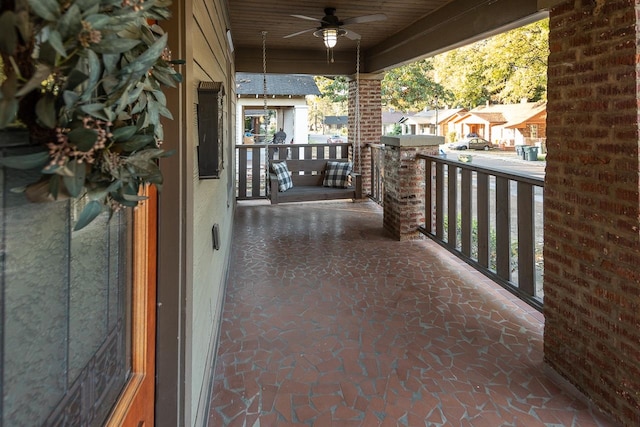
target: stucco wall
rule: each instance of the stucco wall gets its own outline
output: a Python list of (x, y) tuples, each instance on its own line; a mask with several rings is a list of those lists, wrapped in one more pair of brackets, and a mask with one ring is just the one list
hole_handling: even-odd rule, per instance
[[(192, 133), (194, 140), (188, 142), (195, 160), (189, 174), (193, 192), (193, 210), (190, 214), (193, 224), (192, 251), (193, 257), (188, 266), (192, 269), (192, 284), (187, 286), (185, 373), (186, 380), (185, 401), (185, 425), (206, 425), (212, 362), (214, 358), (215, 342), (217, 338), (230, 246), (235, 195), (233, 188), (233, 143), (235, 139), (235, 87), (231, 64), (233, 60), (226, 42), (225, 29), (229, 27), (220, 11), (224, 9), (223, 1), (193, 1), (193, 55), (194, 63), (193, 78), (187, 79), (187, 83), (194, 94), (194, 100), (198, 103), (197, 88), (199, 83), (205, 81), (223, 82), (225, 92), (223, 117), (224, 163), (220, 179), (199, 179), (197, 158), (197, 132)], [(215, 223), (219, 225), (221, 248), (214, 251), (212, 243), (212, 229)], [(191, 106), (193, 120), (186, 121), (195, 124), (197, 105)]]

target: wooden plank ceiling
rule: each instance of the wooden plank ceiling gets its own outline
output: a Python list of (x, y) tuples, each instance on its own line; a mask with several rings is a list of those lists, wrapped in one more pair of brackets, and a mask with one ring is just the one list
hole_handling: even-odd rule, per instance
[(287, 35), (320, 27), (320, 22), (292, 16), (301, 15), (322, 20), (325, 7), (336, 8), (335, 14), (341, 20), (373, 14), (385, 14), (386, 20), (352, 24), (342, 27), (361, 36), (361, 73), (377, 73), (414, 60), (431, 55), (543, 18), (547, 14), (538, 8), (538, 0), (335, 0), (327, 1), (305, 0), (229, 0), (229, 25), (234, 45), (237, 71), (262, 72), (262, 32), (267, 31), (266, 39), (268, 72), (337, 75), (350, 75), (356, 71), (356, 42), (346, 37), (340, 37), (334, 50), (334, 63), (328, 63), (326, 50), (321, 39), (314, 36), (312, 30), (287, 39)]

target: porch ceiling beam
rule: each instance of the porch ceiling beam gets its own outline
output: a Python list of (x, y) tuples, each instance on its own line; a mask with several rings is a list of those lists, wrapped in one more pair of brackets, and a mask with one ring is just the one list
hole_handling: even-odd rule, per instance
[(547, 12), (539, 10), (538, 0), (486, 0), (479, 2), (475, 0), (456, 0), (435, 11), (375, 46), (367, 50), (364, 63), (364, 72), (377, 73), (426, 57), (435, 55), (538, 20), (547, 16)]
[[(321, 50), (268, 49), (266, 63), (267, 73), (296, 74), (321, 75), (349, 75), (355, 73), (355, 59), (352, 52), (334, 51), (334, 63), (328, 63), (325, 51)], [(236, 71), (258, 73), (263, 73), (262, 54), (261, 49), (236, 47), (235, 60)]]

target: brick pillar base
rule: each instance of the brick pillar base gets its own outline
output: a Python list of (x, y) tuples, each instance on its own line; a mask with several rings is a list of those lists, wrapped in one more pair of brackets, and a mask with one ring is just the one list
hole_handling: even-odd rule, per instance
[(386, 147), (384, 158), (384, 164), (385, 178), (383, 226), (395, 239), (403, 241), (421, 238), (422, 234), (418, 232), (418, 227), (424, 225), (425, 219), (425, 162), (415, 157), (419, 154), (438, 155), (438, 145), (444, 143), (444, 137), (426, 136), (410, 136), (390, 137), (386, 136), (381, 138)]

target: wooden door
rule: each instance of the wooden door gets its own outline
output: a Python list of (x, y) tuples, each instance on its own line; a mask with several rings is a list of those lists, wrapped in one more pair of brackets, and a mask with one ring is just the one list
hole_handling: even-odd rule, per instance
[(154, 426), (155, 375), (156, 289), (157, 235), (157, 189), (152, 185), (146, 189), (148, 200), (135, 209), (133, 223), (133, 283), (131, 307), (131, 374), (122, 394), (105, 426), (124, 426), (149, 427)]

